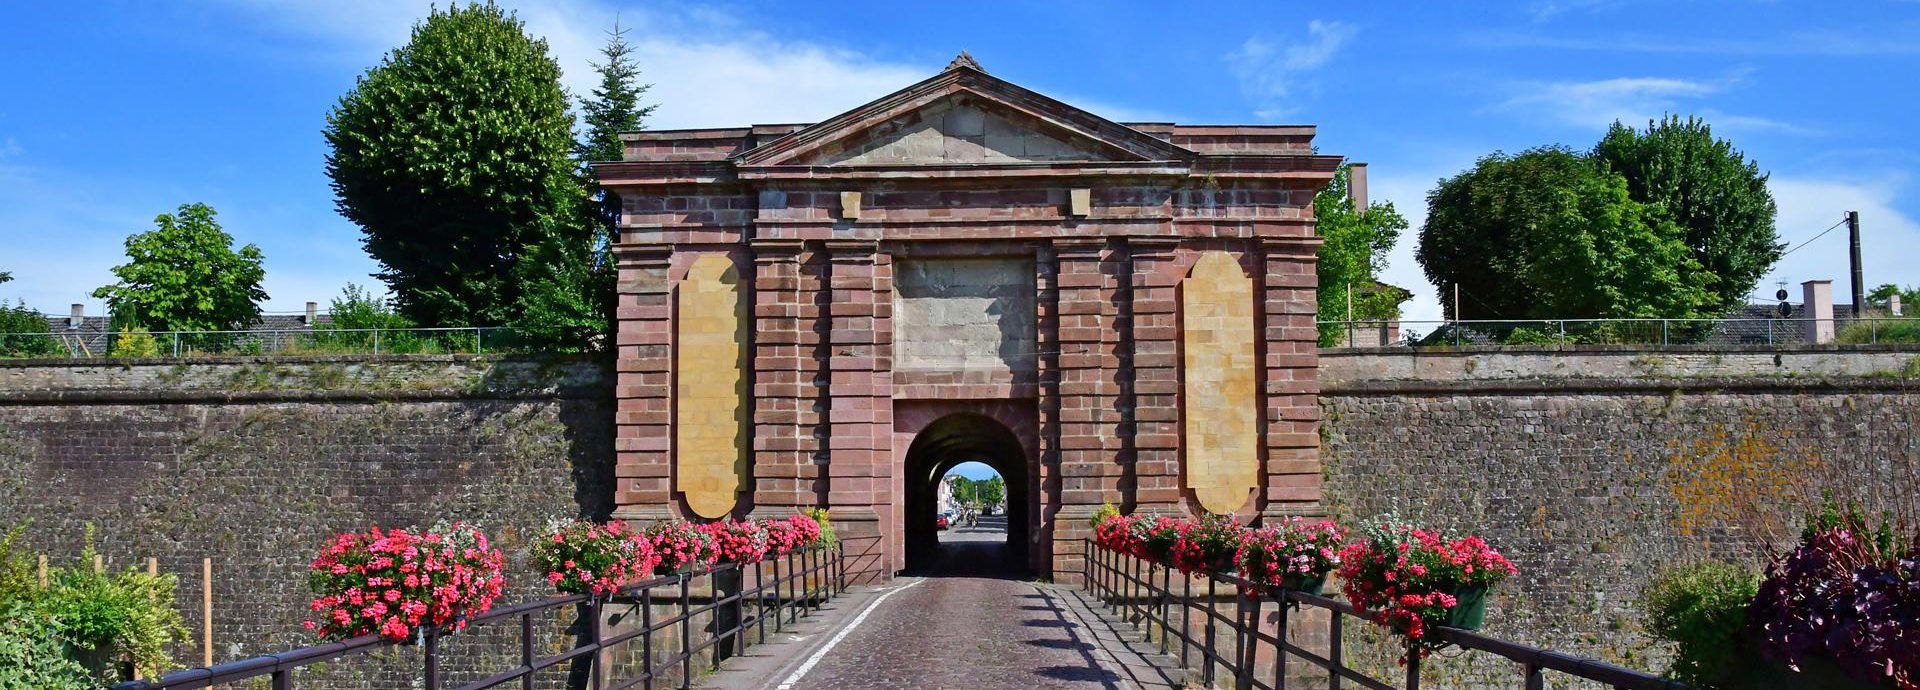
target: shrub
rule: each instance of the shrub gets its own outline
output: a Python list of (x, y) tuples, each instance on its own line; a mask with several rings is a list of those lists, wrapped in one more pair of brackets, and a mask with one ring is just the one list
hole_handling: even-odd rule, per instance
[(599, 595), (612, 594), (630, 582), (651, 575), (659, 560), (653, 549), (652, 542), (640, 533), (629, 530), (624, 522), (616, 520), (603, 525), (578, 519), (552, 522), (531, 548), (531, 560), (559, 592)]
[(822, 546), (830, 548), (837, 546), (840, 542), (837, 533), (830, 520), (828, 509), (815, 507), (805, 509), (804, 513), (814, 520), (820, 531), (817, 543)]
[(653, 542), (655, 552), (660, 560), (656, 567), (656, 574), (669, 574), (691, 567), (698, 567), (712, 564), (718, 556), (717, 548), (713, 537), (709, 532), (682, 520), (672, 520), (654, 524), (647, 529), (646, 534)]
[(0, 690), (83, 690), (101, 685), (83, 667), (69, 656), (67, 648), (70, 643), (61, 631), (59, 622), (31, 602), (17, 600), (0, 605)]
[[(41, 609), (54, 621), (62, 639), (79, 649), (155, 674), (174, 666), (167, 652), (168, 646), (189, 636), (179, 612), (172, 607), (177, 580), (173, 575), (150, 576), (130, 568), (117, 573), (99, 572), (87, 565), (50, 572), (48, 588), (39, 595)], [(90, 565), (95, 555), (89, 526), (79, 561)]]
[(1321, 581), (1341, 564), (1340, 555), (1346, 532), (1345, 528), (1332, 521), (1324, 521), (1310, 524), (1296, 516), (1276, 525), (1270, 525), (1247, 533), (1234, 559), (1241, 577), (1269, 588), (1301, 589), (1314, 582)]
[(49, 333), (46, 319), (37, 310), (29, 309), (23, 301), (10, 306), (0, 301), (0, 357), (45, 357), (61, 355), (63, 351), (59, 344)]
[(491, 549), (485, 534), (457, 522), (449, 527), (416, 532), (399, 529), (384, 531), (375, 526), (369, 532), (336, 534), (322, 549), (310, 567), (310, 587), (318, 597), (309, 606), (319, 620), (307, 620), (305, 626), (326, 640), (341, 640), (377, 632), (390, 640), (411, 640), (421, 626), (431, 625), (463, 630), (468, 617), (487, 611), (504, 590), (503, 556), (498, 549)]
[(1761, 640), (1763, 652), (1798, 670), (1800, 663), (1820, 654), (1829, 657), (1848, 674), (1863, 681), (1887, 683), (1904, 690), (1920, 690), (1920, 631), (1912, 623), (1920, 618), (1920, 535), (1910, 539), (1902, 550), (1895, 546), (1892, 528), (1884, 522), (1876, 529), (1854, 510), (1842, 514), (1830, 502), (1820, 514), (1810, 517), (1800, 546), (1771, 562), (1747, 613), (1749, 630)]
[(1835, 334), (1835, 342), (1853, 344), (1882, 343), (1920, 343), (1920, 318), (1898, 318), (1882, 313), (1868, 315), (1871, 320), (1858, 320), (1849, 322)]
[(1740, 636), (1747, 624), (1748, 608), (1759, 587), (1759, 575), (1743, 568), (1722, 563), (1706, 562), (1667, 570), (1655, 577), (1644, 590), (1640, 603), (1650, 634), (1677, 644), (1669, 674), (1687, 684), (1702, 686), (1725, 686), (1740, 669)]
[(1458, 601), (1455, 593), (1470, 587), (1490, 587), (1518, 570), (1477, 536), (1446, 540), (1440, 534), (1399, 522), (1391, 515), (1370, 522), (1364, 529), (1365, 539), (1349, 545), (1340, 555), (1343, 563), (1339, 570), (1346, 597), (1359, 609), (1379, 612), (1381, 622), (1406, 637), (1407, 654), (1400, 661), (1416, 656), (1424, 657), (1441, 644), (1428, 636), (1434, 627), (1445, 622)]
[(37, 594), (38, 586), (37, 575), (27, 553), (17, 544), (27, 525), (18, 525), (7, 530), (4, 536), (0, 538), (0, 607), (19, 601), (29, 600)]
[(128, 325), (122, 327), (112, 335), (109, 350), (109, 356), (117, 358), (149, 358), (159, 356), (158, 342), (152, 334), (142, 331), (138, 325)]
[(1089, 521), (1089, 525), (1097, 531), (1101, 525), (1105, 523), (1110, 519), (1121, 515), (1120, 510), (1109, 501), (1103, 503)]

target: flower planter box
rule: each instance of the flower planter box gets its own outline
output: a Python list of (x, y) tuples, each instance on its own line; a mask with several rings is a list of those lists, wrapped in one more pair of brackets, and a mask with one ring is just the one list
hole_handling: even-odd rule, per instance
[(1452, 593), (1456, 600), (1456, 604), (1449, 612), (1449, 616), (1446, 624), (1451, 627), (1467, 630), (1479, 630), (1484, 623), (1486, 608), (1486, 599), (1489, 589), (1487, 585), (1476, 585), (1456, 589)]

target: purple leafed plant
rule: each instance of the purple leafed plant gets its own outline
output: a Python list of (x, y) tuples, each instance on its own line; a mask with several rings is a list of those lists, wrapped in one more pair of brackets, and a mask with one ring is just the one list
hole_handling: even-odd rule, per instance
[(1920, 539), (1896, 557), (1887, 538), (1869, 531), (1862, 520), (1850, 517), (1842, 524), (1809, 531), (1800, 547), (1771, 564), (1749, 611), (1749, 623), (1767, 653), (1795, 667), (1810, 656), (1824, 654), (1855, 678), (1907, 690), (1920, 690), (1920, 569)]

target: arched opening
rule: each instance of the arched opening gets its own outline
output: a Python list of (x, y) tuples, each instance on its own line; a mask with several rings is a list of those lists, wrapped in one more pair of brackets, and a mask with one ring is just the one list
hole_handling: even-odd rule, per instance
[[(1030, 515), (1027, 456), (1015, 435), (997, 420), (981, 415), (965, 413), (945, 416), (926, 426), (914, 439), (905, 458), (906, 483), (905, 512), (906, 570), (918, 573), (1019, 576), (1025, 574), (1028, 555)], [(1005, 539), (941, 539), (937, 522), (942, 478), (964, 463), (983, 463), (1005, 481), (1004, 509), (1000, 517), (1004, 517)]]

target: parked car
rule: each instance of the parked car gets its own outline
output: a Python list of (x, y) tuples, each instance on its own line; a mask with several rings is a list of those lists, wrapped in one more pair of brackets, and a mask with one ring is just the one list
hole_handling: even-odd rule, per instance
[(936, 527), (940, 530), (945, 530), (949, 528), (950, 522), (949, 518), (944, 514), (936, 517)]

